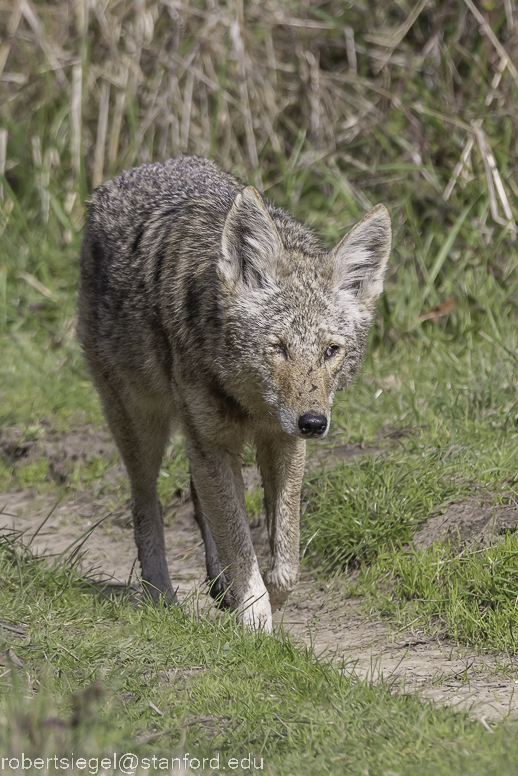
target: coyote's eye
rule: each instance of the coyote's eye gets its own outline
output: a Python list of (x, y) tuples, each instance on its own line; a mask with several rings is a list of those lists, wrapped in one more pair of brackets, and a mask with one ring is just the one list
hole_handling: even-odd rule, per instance
[(282, 344), (281, 343), (277, 343), (273, 345), (273, 350), (276, 354), (281, 355), (286, 361), (287, 359), (287, 351), (286, 347)]
[(324, 356), (325, 360), (328, 360), (335, 356), (336, 354), (339, 350), (339, 346), (337, 345), (329, 345), (326, 350)]

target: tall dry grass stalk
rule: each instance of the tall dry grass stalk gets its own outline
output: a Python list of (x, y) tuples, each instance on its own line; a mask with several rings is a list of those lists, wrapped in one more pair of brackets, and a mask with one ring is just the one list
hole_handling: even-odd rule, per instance
[[(5, 172), (6, 160), (7, 148), (8, 132), (5, 128), (0, 130), (0, 176), (4, 176)], [(4, 200), (4, 190), (3, 185), (4, 184), (0, 183), (0, 200)]]
[[(318, 164), (337, 174), (367, 170), (376, 175), (372, 160), (407, 166), (407, 174), (417, 176), (426, 195), (448, 200), (475, 178), (489, 197), (491, 218), (516, 233), (516, 190), (507, 161), (502, 162), (497, 138), (510, 126), (515, 138), (507, 142), (507, 160), (518, 154), (518, 27), (515, 0), (479, 6), (474, 1), (422, 0), (401, 3), (369, 2), (254, 0), (58, 0), (51, 5), (40, 0), (0, 0), (0, 32), (1, 120), (10, 131), (6, 164), (11, 170), (21, 163), (22, 147), (11, 130), (19, 124), (36, 125), (30, 134), (40, 137), (43, 159), (49, 146), (57, 150), (60, 168), (53, 172), (69, 192), (86, 173), (82, 193), (119, 169), (183, 152), (211, 155), (265, 189), (281, 177)], [(345, 187), (360, 209), (370, 204), (351, 174)]]

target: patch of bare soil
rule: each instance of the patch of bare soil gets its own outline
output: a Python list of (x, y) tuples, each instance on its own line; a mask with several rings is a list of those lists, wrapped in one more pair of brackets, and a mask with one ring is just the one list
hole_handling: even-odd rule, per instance
[(367, 455), (376, 457), (384, 451), (380, 447), (368, 446), (363, 447), (357, 443), (350, 444), (339, 444), (332, 447), (322, 445), (312, 448), (308, 457), (308, 466), (312, 467), (332, 459), (336, 462), (336, 460), (349, 460), (355, 457)]
[(498, 541), (499, 537), (518, 530), (518, 505), (486, 505), (474, 499), (470, 499), (450, 506), (444, 514), (432, 516), (415, 536), (413, 542), (415, 546), (425, 549), (435, 542), (448, 540), (469, 547), (475, 544), (485, 547)]
[[(28, 437), (24, 429), (14, 426), (0, 430), (0, 456), (7, 462), (16, 466), (18, 462), (34, 462), (44, 457), (48, 462), (50, 477), (59, 484), (64, 484), (77, 461), (91, 462), (95, 459), (106, 460), (115, 455), (115, 446), (109, 431), (93, 430), (87, 426), (74, 430), (67, 434), (60, 434), (42, 426), (36, 430), (33, 437)], [(111, 466), (109, 475), (110, 479), (123, 473), (123, 466)]]
[[(518, 710), (518, 696), (514, 671), (498, 672), (499, 662), (510, 662), (495, 655), (480, 655), (441, 639), (430, 637), (413, 627), (392, 633), (385, 621), (362, 613), (361, 601), (347, 598), (339, 579), (328, 586), (315, 580), (309, 572), (303, 572), (301, 581), (283, 610), (274, 615), (275, 624), (314, 647), (317, 653), (333, 654), (343, 664), (345, 672), (377, 681), (383, 677), (402, 693), (421, 691), (422, 697), (440, 703), (469, 709), (481, 720), (500, 718)], [(128, 505), (116, 512), (110, 511), (108, 499), (85, 496), (56, 503), (49, 495), (36, 496), (30, 488), (23, 491), (0, 494), (0, 530), (22, 530), (27, 541), (38, 531), (31, 546), (37, 553), (58, 555), (81, 542), (83, 533), (105, 518), (87, 537), (84, 546), (83, 568), (95, 571), (97, 577), (124, 584), (139, 577)], [(213, 605), (206, 594), (203, 544), (193, 517), (191, 503), (179, 499), (167, 509), (165, 535), (171, 576), (177, 586), (180, 600), (194, 596), (201, 608)], [(416, 537), (416, 544), (426, 546), (440, 538), (460, 536), (461, 541), (482, 541), (518, 525), (518, 507), (487, 507), (471, 501), (452, 506), (444, 515), (433, 517)], [(114, 450), (111, 441), (107, 437), (89, 438), (79, 433), (57, 440), (46, 440), (47, 452), (56, 456), (102, 454)], [(263, 518), (250, 526), (260, 562), (267, 557), (267, 537)], [(260, 479), (254, 467), (245, 467), (244, 472), (247, 488), (256, 487)], [(347, 457), (356, 454), (378, 454), (378, 449), (343, 448), (338, 454)]]

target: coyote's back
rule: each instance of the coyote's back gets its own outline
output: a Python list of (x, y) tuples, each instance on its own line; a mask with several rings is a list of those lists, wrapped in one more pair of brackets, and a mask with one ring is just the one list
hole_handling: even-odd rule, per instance
[[(162, 595), (174, 598), (165, 556), (161, 507), (156, 490), (157, 476), (172, 424), (179, 424), (185, 434), (195, 515), (204, 537), (211, 593), (223, 604), (233, 607), (245, 623), (271, 629), (271, 607), (281, 606), (298, 578), (299, 502), (307, 438), (326, 435), (334, 393), (349, 383), (360, 365), (375, 301), (381, 292), (391, 239), (389, 215), (383, 206), (375, 207), (332, 251), (325, 251), (315, 234), (284, 211), (267, 204), (256, 190), (220, 170), (213, 162), (195, 157), (183, 157), (134, 169), (100, 186), (92, 197), (82, 251), (78, 331), (94, 383), (130, 477), (135, 535), (145, 587), (155, 601)], [(261, 578), (246, 520), (240, 456), (245, 441), (254, 441), (263, 481), (271, 551), (269, 566)]]

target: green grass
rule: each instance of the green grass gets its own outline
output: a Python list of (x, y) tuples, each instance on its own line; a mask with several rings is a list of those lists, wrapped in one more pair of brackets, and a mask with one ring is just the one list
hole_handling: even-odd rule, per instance
[(425, 551), (410, 548), (398, 549), (380, 554), (373, 565), (364, 568), (358, 582), (349, 591), (364, 596), (366, 605), (381, 612), (399, 626), (416, 621), (429, 632), (437, 633), (460, 644), (486, 651), (502, 652), (513, 658), (518, 650), (518, 612), (516, 606), (518, 594), (518, 538), (513, 532), (501, 538), (490, 548), (478, 547), (463, 549), (457, 544), (438, 544)]
[(381, 458), (363, 457), (350, 464), (335, 465), (324, 474), (306, 478), (303, 544), (307, 546), (306, 555), (316, 561), (321, 560), (328, 569), (345, 568), (348, 564), (372, 560), (389, 545), (410, 540), (419, 524), (431, 514), (436, 506), (458, 499), (470, 491), (467, 483), (453, 481), (452, 474), (457, 470), (453, 461), (447, 465), (442, 460), (447, 449), (428, 448), (411, 453), (396, 452)]
[(350, 677), (325, 658), (317, 660), (312, 652), (279, 633), (278, 638), (243, 633), (230, 615), (215, 619), (206, 612), (197, 612), (193, 601), (180, 608), (164, 609), (101, 597), (65, 562), (50, 567), (24, 550), (13, 533), (0, 546), (0, 604), (3, 624), (18, 630), (0, 629), (4, 668), (0, 680), (0, 735), (2, 756), (77, 758), (99, 759), (128, 751), (142, 758), (184, 757), (220, 759), (220, 767), (237, 757), (239, 774), (248, 772), (248, 756), (271, 775), (324, 773), (435, 774), (513, 774), (518, 766), (518, 746), (514, 723), (498, 724), (491, 733), (465, 713), (431, 707), (397, 686), (382, 683), (377, 686)]
[(263, 508), (263, 500), (264, 496), (262, 488), (256, 488), (245, 493), (245, 504), (248, 517), (259, 517)]

